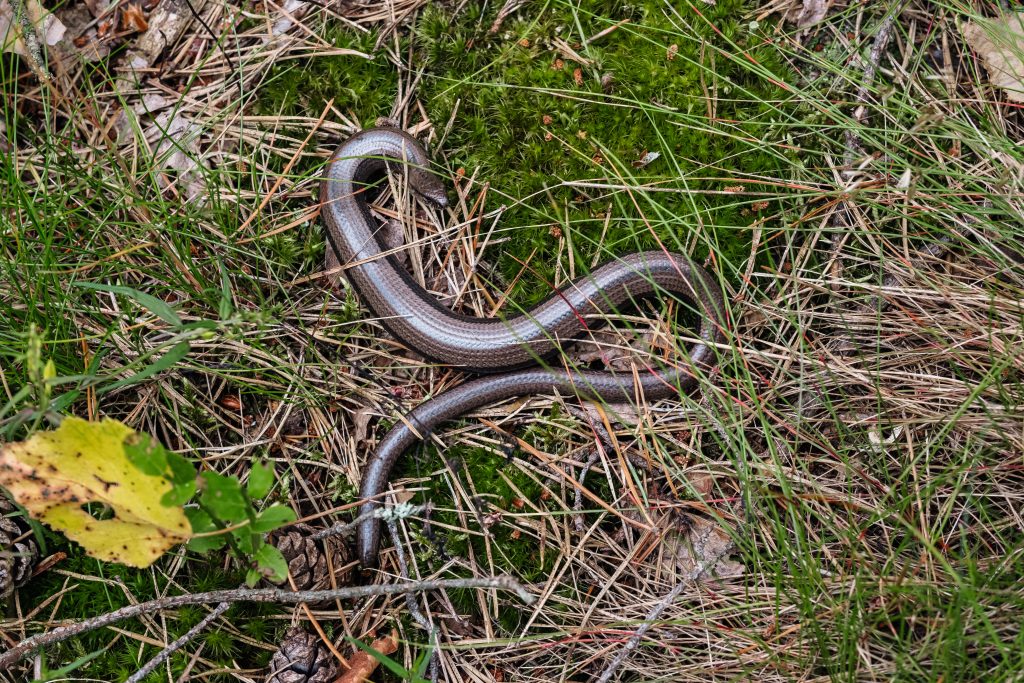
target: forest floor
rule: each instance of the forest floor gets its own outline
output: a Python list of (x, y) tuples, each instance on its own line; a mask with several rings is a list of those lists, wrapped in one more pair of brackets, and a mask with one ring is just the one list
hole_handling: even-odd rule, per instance
[[(23, 57), (0, 55), (0, 441), (18, 441), (54, 414), (117, 418), (209, 469), (244, 477), (255, 458), (274, 462), (279, 479), (267, 502), (286, 503), (314, 529), (351, 518), (363, 463), (401, 413), (465, 380), (466, 374), (426, 361), (389, 337), (328, 262), (317, 200), (320, 174), (339, 141), (383, 118), (423, 140), (454, 201), (446, 211), (427, 210), (396, 183), (377, 199), (379, 216), (404, 229), (408, 267), (447, 307), (478, 316), (525, 310), (600, 262), (660, 244), (704, 264), (726, 291), (730, 323), (714, 367), (687, 396), (625, 405), (582, 404), (572, 397), (527, 397), (486, 408), (442, 429), (405, 458), (392, 482), (394, 500), (432, 504), (430, 515), (403, 520), (374, 573), (355, 581), (512, 576), (538, 598), (531, 606), (495, 590), (453, 590), (316, 606), (234, 604), (144, 681), (262, 681), (288, 626), (301, 624), (347, 657), (395, 628), (399, 641), (377, 680), (419, 680), (432, 660), (442, 681), (1019, 680), (1024, 672), (1024, 309), (1022, 97), (999, 69), (1002, 11), (993, 1), (883, 3), (622, 0), (466, 1), (147, 0), (141, 3), (72, 3), (57, 12), (69, 33), (47, 56), (52, 80), (42, 84)], [(2, 649), (31, 635), (156, 597), (238, 586), (246, 568), (180, 547), (145, 571), (98, 562), (56, 534), (40, 530), (51, 562), (12, 598), (0, 625)], [(211, 604), (156, 612), (60, 642), (0, 680), (123, 681), (212, 610)], [(628, 369), (645, 354), (681, 358), (694, 339), (692, 316), (654, 302), (566, 349), (559, 363)], [(185, 322), (215, 321), (203, 336), (169, 328), (132, 290), (159, 298)]]

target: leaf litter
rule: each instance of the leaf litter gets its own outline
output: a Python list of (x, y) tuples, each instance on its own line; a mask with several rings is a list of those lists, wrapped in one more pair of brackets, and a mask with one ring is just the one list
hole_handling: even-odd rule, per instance
[(986, 68), (991, 84), (1002, 90), (1010, 101), (1024, 104), (1024, 12), (1003, 14), (993, 19), (966, 22), (963, 29), (963, 35), (969, 45), (981, 58)]

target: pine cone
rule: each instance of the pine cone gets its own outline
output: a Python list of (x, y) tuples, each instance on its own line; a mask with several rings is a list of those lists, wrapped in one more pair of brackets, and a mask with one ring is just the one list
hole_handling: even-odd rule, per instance
[[(340, 587), (346, 585), (349, 572), (341, 571), (351, 558), (347, 545), (335, 535), (319, 541), (313, 539), (314, 529), (306, 525), (295, 525), (272, 535), (271, 540), (283, 555), (288, 564), (290, 574), (298, 590), (324, 590), (333, 588), (330, 573), (332, 567), (336, 576), (334, 584)], [(328, 552), (331, 559), (329, 564), (327, 557)]]
[(38, 559), (39, 551), (30, 527), (22, 516), (9, 516), (18, 509), (4, 494), (0, 493), (0, 603), (5, 602), (17, 587), (24, 585), (30, 577)]
[(287, 631), (278, 651), (273, 655), (266, 683), (327, 683), (334, 680), (338, 675), (338, 667), (335, 659), (330, 651), (317, 635), (308, 633), (301, 628), (295, 627)]

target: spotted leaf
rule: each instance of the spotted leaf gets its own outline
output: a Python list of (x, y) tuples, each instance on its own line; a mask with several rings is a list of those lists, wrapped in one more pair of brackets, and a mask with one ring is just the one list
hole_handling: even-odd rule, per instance
[(37, 433), (28, 440), (0, 447), (0, 484), (35, 518), (49, 525), (83, 546), (90, 556), (103, 560), (138, 567), (147, 567), (171, 547), (187, 540), (191, 534), (191, 527), (182, 507), (161, 505), (161, 498), (172, 490), (172, 483), (164, 477), (140, 469), (129, 458), (124, 445), (136, 438), (135, 431), (111, 418), (95, 423), (68, 416), (57, 430)]

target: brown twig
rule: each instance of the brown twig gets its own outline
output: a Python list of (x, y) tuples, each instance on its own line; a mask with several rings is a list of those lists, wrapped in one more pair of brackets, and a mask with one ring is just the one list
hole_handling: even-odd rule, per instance
[[(43, 83), (49, 83), (52, 79), (44, 63), (42, 49), (33, 19), (28, 9), (28, 5), (22, 0), (11, 0), (11, 5), (13, 9), (16, 23), (20, 25), (22, 39), (25, 45), (27, 60), (31, 69)], [(45, 27), (45, 22), (40, 22), (41, 29)]]
[[(429, 633), (431, 652), (430, 670), (431, 674), (431, 681), (437, 681), (438, 666), (437, 627), (432, 625), (419, 608), (415, 598), (412, 593), (406, 593), (405, 597), (407, 609), (419, 627)], [(395, 516), (386, 519), (386, 525), (393, 542), (400, 571), (400, 575), (403, 580), (410, 580), (410, 574), (407, 560)]]
[[(891, 38), (895, 20), (899, 12), (900, 4), (894, 4), (881, 20), (869, 53), (868, 60), (863, 69), (863, 79), (854, 100), (858, 105), (854, 112), (853, 117), (857, 124), (862, 125), (867, 121), (866, 104), (881, 58)], [(849, 128), (845, 134), (846, 149), (845, 154), (845, 164), (848, 169), (852, 165), (855, 155), (860, 148), (860, 137), (854, 128)]]
[(494, 588), (514, 592), (528, 605), (534, 599), (521, 584), (508, 577), (495, 577), (483, 579), (464, 579), (432, 580), (383, 585), (365, 585), (328, 590), (296, 591), (277, 589), (253, 589), (245, 588), (172, 596), (132, 605), (77, 623), (56, 628), (48, 632), (28, 638), (0, 655), (0, 671), (5, 670), (38, 649), (120, 621), (159, 610), (195, 604), (247, 602), (292, 604), (301, 603), (319, 603), (335, 600), (356, 599), (370, 596), (402, 594), (412, 592), (462, 588)]
[(230, 602), (221, 602), (205, 617), (183, 635), (171, 643), (161, 652), (150, 660), (133, 675), (126, 679), (125, 683), (139, 683), (169, 657), (209, 626), (212, 622), (226, 611), (230, 606)]

